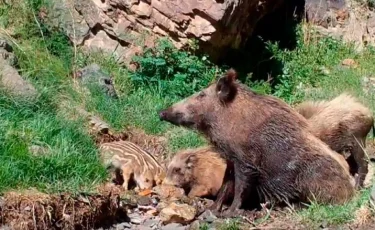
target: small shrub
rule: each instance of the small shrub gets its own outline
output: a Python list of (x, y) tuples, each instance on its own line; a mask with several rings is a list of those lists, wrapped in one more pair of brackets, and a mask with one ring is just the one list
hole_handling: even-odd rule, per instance
[(277, 44), (268, 43), (267, 46), (273, 54), (273, 57), (284, 63), (282, 74), (279, 76), (274, 76), (277, 82), (274, 89), (274, 95), (284, 99), (289, 102), (293, 102), (300, 101), (304, 95), (302, 89), (308, 87), (314, 87), (318, 85), (320, 81), (326, 77), (326, 73), (323, 71), (325, 68), (334, 66), (338, 64), (345, 58), (353, 57), (354, 52), (351, 46), (346, 46), (340, 41), (328, 37), (320, 38), (314, 37), (305, 43), (303, 35), (301, 26), (297, 31), (298, 40), (296, 49), (289, 51), (280, 49)]
[(189, 95), (208, 85), (215, 77), (219, 70), (208, 60), (206, 56), (198, 57), (191, 53), (197, 49), (193, 46), (191, 50), (186, 51), (175, 48), (171, 42), (165, 38), (159, 40), (155, 49), (147, 49), (142, 56), (136, 56), (133, 60), (140, 64), (139, 70), (131, 74), (131, 78), (136, 88), (143, 87), (147, 87), (156, 88), (159, 93), (163, 95), (175, 96), (180, 97), (184, 97)]
[(252, 80), (252, 74), (248, 74), (246, 80), (245, 78), (244, 84), (248, 85), (251, 89), (258, 93), (263, 94), (271, 94), (272, 92), (272, 87), (269, 80), (265, 81), (266, 80)]

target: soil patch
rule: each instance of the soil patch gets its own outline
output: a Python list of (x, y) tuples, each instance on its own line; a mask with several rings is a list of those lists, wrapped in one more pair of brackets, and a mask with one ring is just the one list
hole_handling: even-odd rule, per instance
[(113, 189), (102, 189), (101, 194), (91, 195), (82, 195), (74, 196), (70, 194), (53, 195), (49, 195), (34, 191), (14, 192), (8, 192), (1, 198), (0, 207), (0, 224), (9, 226), (12, 229), (90, 229), (108, 226), (127, 217), (125, 208), (120, 206), (120, 197), (119, 190)]

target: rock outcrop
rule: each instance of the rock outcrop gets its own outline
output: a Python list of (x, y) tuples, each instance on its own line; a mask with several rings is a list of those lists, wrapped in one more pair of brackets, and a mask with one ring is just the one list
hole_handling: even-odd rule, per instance
[(51, 8), (47, 10), (45, 21), (49, 25), (61, 28), (77, 46), (81, 45), (95, 49), (99, 48), (118, 55), (119, 59), (123, 58), (128, 59), (137, 52), (142, 45), (153, 44), (149, 41), (160, 36), (169, 36), (177, 47), (183, 47), (192, 37), (204, 44), (203, 49), (213, 57), (219, 57), (227, 48), (239, 48), (244, 45), (247, 39), (252, 33), (257, 23), (263, 16), (277, 8), (284, 0), (82, 0), (78, 1), (68, 0), (52, 0)]
[(13, 67), (16, 62), (16, 56), (12, 53), (13, 49), (9, 42), (5, 39), (0, 37), (0, 87), (4, 90), (13, 95), (27, 98), (32, 99), (36, 98), (38, 93), (34, 86), (27, 80), (20, 76), (17, 70)]
[(336, 0), (306, 0), (305, 5), (305, 11), (307, 19), (310, 23), (312, 23), (317, 31), (324, 36), (330, 36), (337, 39), (341, 39), (345, 42), (353, 42), (358, 50), (361, 50), (367, 44), (375, 45), (375, 12), (368, 9), (362, 2), (358, 1)]

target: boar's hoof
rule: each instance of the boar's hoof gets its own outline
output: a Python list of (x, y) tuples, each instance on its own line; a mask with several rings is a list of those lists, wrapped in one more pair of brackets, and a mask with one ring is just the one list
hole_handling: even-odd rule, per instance
[(208, 208), (211, 212), (215, 213), (215, 215), (219, 213), (220, 213), (222, 207), (222, 203), (220, 203), (216, 201), (217, 202), (215, 202)]
[(355, 180), (354, 178), (355, 184), (355, 189), (358, 190), (362, 189), (363, 187), (363, 180), (361, 180), (361, 176), (358, 174), (357, 174), (354, 176)]
[(225, 218), (232, 218), (239, 217), (245, 215), (245, 210), (241, 209), (234, 209), (234, 210), (229, 208), (229, 209), (226, 210), (221, 213), (220, 217)]

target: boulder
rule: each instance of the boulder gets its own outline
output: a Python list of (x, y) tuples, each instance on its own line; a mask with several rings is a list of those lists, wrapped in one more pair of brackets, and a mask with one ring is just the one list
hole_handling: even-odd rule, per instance
[[(203, 49), (214, 58), (222, 56), (227, 48), (240, 48), (245, 45), (248, 38), (252, 33), (257, 23), (262, 17), (278, 8), (285, 1), (281, 0), (249, 0), (245, 1), (241, 0), (111, 0), (107, 1), (95, 0), (83, 0), (79, 1), (65, 0), (53, 0), (46, 22), (55, 26), (61, 27), (69, 36), (75, 44), (89, 46), (98, 46), (91, 40), (96, 36), (101, 36), (97, 40), (102, 41), (110, 46), (110, 50), (119, 43), (125, 49), (118, 51), (125, 55), (126, 48), (143, 43), (150, 37), (169, 36), (177, 47), (182, 47), (187, 44), (190, 38), (194, 38), (203, 43)], [(102, 40), (106, 33), (106, 41)], [(109, 43), (108, 38), (114, 41)]]
[(179, 223), (180, 224), (187, 224), (193, 221), (195, 217), (196, 213), (196, 209), (193, 207), (186, 204), (182, 204), (172, 203), (160, 211), (160, 218), (163, 224)]
[(101, 69), (99, 65), (93, 63), (81, 69), (76, 72), (78, 79), (80, 79), (83, 86), (88, 87), (88, 89), (95, 89), (92, 87), (97, 87), (105, 94), (111, 97), (116, 99), (118, 98), (111, 76), (107, 74)]
[(74, 44), (79, 45), (83, 44), (83, 41), (89, 36), (90, 28), (85, 19), (78, 11), (74, 10), (74, 1), (70, 0), (51, 0), (49, 5), (50, 9), (47, 9), (47, 13), (46, 17), (43, 17), (43, 21), (48, 25), (54, 28), (58, 28), (64, 32), (70, 39)]
[(13, 49), (9, 42), (4, 38), (1, 37), (1, 33), (0, 35), (0, 58), (1, 58), (6, 61), (9, 65), (14, 66), (16, 65), (17, 60), (15, 56), (12, 52), (13, 52)]
[(37, 97), (37, 91), (32, 84), (22, 77), (21, 77), (16, 69), (9, 65), (9, 63), (1, 57), (0, 58), (0, 87), (4, 88), (7, 91), (14, 95), (28, 98), (32, 99)]

